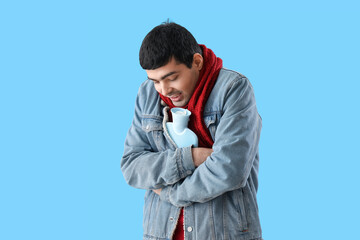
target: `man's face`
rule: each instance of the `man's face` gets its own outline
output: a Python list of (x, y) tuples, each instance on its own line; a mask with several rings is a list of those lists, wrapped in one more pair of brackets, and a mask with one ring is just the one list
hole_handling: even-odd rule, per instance
[[(178, 64), (174, 58), (171, 59), (168, 64), (153, 70), (146, 70), (149, 79), (153, 81), (156, 91), (167, 97), (169, 97), (174, 105), (178, 107), (185, 106), (189, 101), (195, 89), (196, 84), (198, 80), (200, 70), (202, 66), (202, 58), (200, 54), (196, 55), (195, 53), (193, 62), (191, 70), (184, 64)], [(199, 57), (201, 62), (199, 66)]]

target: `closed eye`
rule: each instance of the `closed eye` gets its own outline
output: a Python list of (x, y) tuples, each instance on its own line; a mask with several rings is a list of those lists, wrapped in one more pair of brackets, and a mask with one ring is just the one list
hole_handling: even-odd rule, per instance
[(173, 79), (169, 81), (174, 81), (178, 79), (178, 77), (177, 75), (174, 79)]

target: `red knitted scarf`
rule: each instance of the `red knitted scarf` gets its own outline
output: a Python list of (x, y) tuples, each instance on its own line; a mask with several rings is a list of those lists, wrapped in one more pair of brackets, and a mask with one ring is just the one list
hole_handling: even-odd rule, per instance
[[(201, 70), (199, 76), (195, 89), (187, 105), (181, 108), (186, 108), (192, 113), (190, 119), (188, 127), (198, 136), (199, 143), (199, 147), (212, 147), (213, 143), (210, 133), (204, 122), (203, 117), (203, 113), (205, 105), (210, 94), (214, 86), (219, 73), (222, 67), (222, 59), (217, 57), (216, 56), (211, 49), (207, 49), (205, 45), (199, 45), (202, 49), (204, 62)], [(161, 99), (171, 108), (175, 107), (172, 102), (171, 99), (160, 94)]]

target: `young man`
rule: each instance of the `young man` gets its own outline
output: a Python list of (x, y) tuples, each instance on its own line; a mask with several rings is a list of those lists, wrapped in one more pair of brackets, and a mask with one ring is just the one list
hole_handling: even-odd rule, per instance
[[(258, 172), (259, 162), (258, 147), (262, 122), (257, 110), (252, 86), (246, 77), (239, 73), (222, 67), (222, 60), (204, 45), (199, 45), (191, 34), (183, 27), (174, 23), (165, 23), (156, 27), (147, 34), (140, 49), (140, 64), (146, 71), (148, 78), (140, 87), (136, 102), (134, 119), (126, 137), (124, 153), (121, 163), (122, 172), (128, 184), (136, 188), (146, 189), (143, 221), (144, 239), (153, 239), (221, 240), (262, 239), (256, 196), (258, 185)], [(189, 127), (199, 138), (199, 148), (190, 147), (178, 148), (167, 132), (165, 123), (171, 118), (170, 108), (179, 107), (188, 109), (191, 113)]]

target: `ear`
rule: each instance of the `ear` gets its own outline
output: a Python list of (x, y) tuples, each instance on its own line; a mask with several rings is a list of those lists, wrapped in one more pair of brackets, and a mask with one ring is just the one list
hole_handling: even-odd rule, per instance
[(198, 53), (195, 53), (193, 56), (193, 61), (192, 66), (196, 69), (200, 71), (202, 69), (203, 65), (203, 60), (204, 62), (202, 55)]

